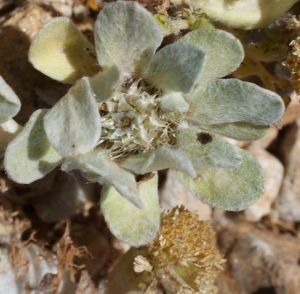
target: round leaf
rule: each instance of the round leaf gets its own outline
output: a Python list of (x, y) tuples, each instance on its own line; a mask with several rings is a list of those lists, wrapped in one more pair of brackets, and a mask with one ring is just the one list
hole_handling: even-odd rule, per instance
[(143, 209), (138, 208), (117, 192), (117, 190), (112, 186), (104, 188), (101, 199), (101, 207), (106, 221), (112, 233), (121, 241), (136, 247), (144, 245), (148, 243), (154, 239), (159, 229), (160, 223), (160, 212), (158, 198), (158, 177), (156, 173), (154, 177), (146, 179), (142, 182), (139, 185), (140, 198), (144, 205)]
[(43, 177), (61, 163), (62, 159), (60, 155), (53, 149), (46, 136), (43, 126), (43, 119), (48, 110), (36, 110), (33, 114), (24, 128), (19, 134), (8, 146), (5, 155), (4, 164), (9, 177), (16, 182), (24, 184), (28, 184)]
[(152, 59), (148, 67), (143, 74), (144, 78), (151, 83), (162, 89), (178, 92), (189, 93), (194, 86), (199, 78), (202, 71), (202, 67), (205, 62), (205, 54), (200, 48), (192, 44), (186, 43), (176, 43), (167, 46), (157, 52)]
[(239, 153), (242, 158), (242, 163), (236, 168), (229, 169), (219, 168), (211, 168), (205, 167), (196, 169), (199, 176), (198, 180), (193, 180), (181, 172), (177, 172), (177, 174), (182, 183), (203, 202), (210, 206), (225, 210), (234, 211), (242, 210), (257, 201), (264, 191), (265, 182), (263, 170), (255, 158), (248, 152), (241, 149), (240, 148)]
[(155, 51), (162, 41), (162, 36), (159, 25), (155, 21), (150, 12), (143, 8), (136, 2), (117, 1), (108, 5), (100, 12), (95, 25), (95, 42), (99, 64), (105, 69), (109, 68), (114, 64), (120, 67), (125, 76), (128, 77), (132, 74), (140, 71), (143, 66), (147, 64), (152, 57)]
[(67, 83), (73, 83), (78, 79), (84, 76), (91, 76), (100, 70), (97, 64), (96, 56), (94, 47), (78, 29), (70, 19), (65, 17), (58, 17), (53, 19), (42, 28), (35, 37), (31, 45), (29, 52), (29, 59), (35, 68), (50, 77), (56, 80)]
[(204, 28), (197, 30), (193, 31), (180, 38), (178, 42), (187, 42), (199, 46), (205, 52), (206, 58), (202, 72), (202, 73), (197, 83), (199, 84), (219, 78), (227, 75), (234, 71), (239, 66), (242, 61), (244, 57), (244, 51), (242, 46), (239, 40), (231, 34), (222, 30)]
[(235, 79), (228, 79), (224, 80), (217, 80), (198, 87), (190, 94), (184, 96), (190, 107), (189, 111), (185, 114), (187, 119), (199, 124), (208, 125), (236, 122), (245, 122), (257, 125), (267, 125), (274, 123), (280, 119), (284, 112), (285, 107), (281, 97), (273, 92), (262, 88), (252, 83), (242, 81)]

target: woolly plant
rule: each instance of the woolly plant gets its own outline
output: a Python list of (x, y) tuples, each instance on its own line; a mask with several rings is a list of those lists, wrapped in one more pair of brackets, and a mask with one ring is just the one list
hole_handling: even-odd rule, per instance
[(241, 210), (255, 202), (264, 191), (264, 176), (260, 165), (249, 153), (230, 144), (219, 134), (239, 140), (256, 140), (263, 136), (270, 125), (280, 119), (284, 110), (283, 102), (279, 96), (254, 84), (234, 79), (218, 79), (229, 74), (239, 66), (244, 56), (243, 47), (235, 37), (227, 32), (211, 28), (204, 28), (187, 33), (175, 43), (162, 46), (163, 35), (159, 25), (148, 11), (135, 2), (118, 1), (107, 5), (99, 14), (94, 29), (95, 49), (68, 18), (58, 17), (49, 22), (36, 36), (30, 48), (29, 57), (34, 67), (56, 80), (73, 84), (68, 93), (50, 110), (36, 110), (22, 131), (8, 146), (5, 157), (5, 167), (10, 178), (19, 183), (30, 183), (41, 178), (59, 165), (64, 172), (79, 168), (87, 179), (104, 185), (101, 200), (101, 206), (108, 225), (117, 238), (134, 246), (140, 246), (153, 240), (160, 226), (156, 171), (168, 168), (174, 169), (182, 182), (206, 204), (226, 210)]

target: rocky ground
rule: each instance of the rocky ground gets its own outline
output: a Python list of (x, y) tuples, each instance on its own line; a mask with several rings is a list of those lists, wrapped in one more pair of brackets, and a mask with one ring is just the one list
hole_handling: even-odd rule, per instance
[[(87, 184), (79, 173), (68, 174), (55, 170), (45, 178), (30, 185), (16, 185), (7, 178), (2, 167), (0, 174), (0, 293), (69, 293), (86, 294), (99, 293), (98, 286), (123, 253), (128, 250), (128, 246), (115, 239), (110, 233), (106, 226), (98, 204), (101, 187), (96, 184)], [(262, 198), (243, 212), (231, 213), (213, 209), (203, 204), (184, 188), (171, 171), (163, 171), (160, 175), (160, 192), (162, 208), (169, 209), (177, 205), (184, 205), (189, 209), (197, 212), (200, 220), (209, 220), (216, 230), (216, 243), (227, 261), (224, 265), (224, 270), (216, 281), (220, 293), (267, 294), (293, 294), (300, 293), (300, 116), (299, 97), (292, 93), (292, 99), (282, 120), (282, 129), (272, 125), (264, 138), (255, 142), (231, 142), (250, 151), (260, 162), (265, 172), (266, 180), (266, 189)], [(56, 82), (36, 71), (28, 62), (27, 53), (32, 39), (42, 26), (54, 16), (61, 15), (72, 17), (76, 24), (88, 37), (92, 36), (93, 24), (102, 2), (95, 0), (35, 0), (29, 1), (0, 0), (0, 73), (22, 100), (22, 110), (15, 119), (22, 125), (36, 108), (50, 108), (68, 90), (68, 86)]]

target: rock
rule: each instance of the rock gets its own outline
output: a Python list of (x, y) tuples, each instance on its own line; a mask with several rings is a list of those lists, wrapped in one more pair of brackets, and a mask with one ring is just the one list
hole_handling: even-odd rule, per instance
[(284, 168), (281, 162), (274, 156), (268, 152), (263, 149), (252, 147), (248, 149), (255, 157), (261, 165), (264, 171), (266, 183), (265, 192), (261, 198), (254, 204), (248, 207), (245, 211), (245, 215), (247, 220), (252, 221), (258, 221), (264, 216), (270, 214), (271, 206), (277, 197), (280, 190), (283, 179), (284, 172)]
[(268, 130), (265, 136), (258, 140), (251, 142), (251, 148), (260, 148), (264, 149), (268, 148), (271, 143), (275, 140), (278, 135), (279, 129), (275, 125), (271, 125)]
[(300, 285), (299, 246), (299, 239), (289, 235), (283, 235), (270, 231), (264, 229), (260, 229), (250, 223), (244, 222), (233, 222), (228, 226), (218, 233), (218, 244), (221, 252), (225, 254), (226, 263), (224, 264), (225, 268), (224, 274), (220, 276), (217, 281), (217, 285), (219, 289), (219, 294), (238, 293), (248, 294), (261, 293), (287, 293), (299, 293)]
[[(35, 290), (46, 276), (52, 275), (55, 276), (57, 272), (57, 258), (51, 251), (44, 249), (35, 244), (31, 243), (21, 249), (22, 253), (21, 258), (18, 254), (19, 259), (16, 259), (15, 252), (6, 247), (0, 247), (0, 285), (1, 283), (0, 294), (8, 294), (6, 293), (15, 294), (21, 293), (38, 294), (42, 292)], [(54, 289), (47, 290), (42, 293), (51, 293)]]
[(298, 118), (300, 118), (300, 109), (299, 98), (294, 92), (291, 96), (291, 102), (288, 106), (282, 118), (283, 126), (285, 126), (293, 122)]
[(48, 0), (53, 9), (62, 16), (71, 17), (72, 15), (73, 8), (74, 2), (74, 0)]
[(20, 289), (25, 289), (25, 281), (23, 277), (19, 275), (17, 277), (13, 267), (11, 266), (10, 261), (10, 250), (4, 247), (0, 247), (0, 269), (1, 267), (0, 276), (0, 283), (1, 285), (0, 290), (0, 294), (5, 294), (9, 293), (11, 294), (15, 294), (19, 293)]
[(28, 281), (30, 288), (36, 288), (42, 280), (45, 275), (50, 273), (55, 275), (57, 272), (57, 259), (55, 254), (48, 250), (45, 250), (33, 243), (30, 243), (25, 249), (25, 253), (27, 257), (29, 265), (28, 270)]
[(78, 4), (80, 5), (75, 5), (73, 9), (73, 13), (75, 18), (80, 21), (82, 21), (87, 18), (87, 17), (89, 13), (88, 7), (82, 4)]
[[(29, 4), (17, 8), (11, 13), (11, 17), (9, 18), (3, 23), (2, 28), (9, 27), (13, 27), (17, 30), (23, 32), (31, 41), (36, 34), (48, 21), (52, 19), (51, 13), (47, 10), (38, 5), (34, 4)], [(15, 48), (18, 53), (22, 54), (20, 48)], [(9, 54), (9, 58), (14, 58), (15, 54)]]
[(199, 220), (211, 220), (211, 208), (207, 205), (203, 203), (186, 188), (181, 183), (173, 172), (170, 169), (167, 173), (167, 178), (166, 182), (164, 186), (160, 192), (160, 204), (161, 208), (165, 209), (170, 210), (176, 206), (184, 205), (187, 209), (191, 211), (195, 211), (199, 216)]
[(296, 105), (292, 105), (288, 106), (287, 110), (286, 111), (283, 116), (282, 121), (283, 119), (283, 126), (285, 126), (293, 122), (298, 118), (300, 118), (300, 107), (299, 103)]
[(287, 127), (284, 135), (280, 143), (279, 149), (278, 151), (281, 157), (286, 168), (285, 175), (281, 191), (280, 190), (279, 196), (275, 203), (275, 207), (278, 211), (281, 219), (288, 222), (296, 222), (300, 221), (300, 153), (300, 119), (297, 119), (295, 123)]

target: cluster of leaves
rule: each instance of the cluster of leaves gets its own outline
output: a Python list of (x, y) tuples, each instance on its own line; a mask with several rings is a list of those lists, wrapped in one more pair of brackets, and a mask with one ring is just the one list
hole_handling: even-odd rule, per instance
[[(35, 68), (52, 78), (72, 85), (68, 93), (51, 109), (40, 109), (34, 112), (25, 126), (7, 147), (4, 160), (6, 171), (11, 179), (19, 183), (30, 183), (43, 177), (59, 165), (63, 171), (81, 170), (87, 180), (104, 184), (101, 200), (101, 206), (106, 220), (112, 232), (117, 238), (134, 246), (144, 245), (154, 239), (160, 225), (157, 183), (157, 170), (173, 168), (182, 182), (205, 203), (213, 207), (229, 210), (240, 210), (256, 201), (264, 191), (264, 174), (258, 162), (247, 152), (228, 143), (222, 135), (239, 140), (256, 140), (264, 135), (269, 125), (278, 121), (283, 114), (284, 104), (279, 96), (254, 84), (234, 79), (219, 79), (238, 68), (245, 55), (240, 41), (230, 33), (210, 27), (205, 27), (189, 32), (174, 43), (158, 49), (163, 42), (163, 34), (159, 25), (151, 14), (137, 3), (118, 1), (107, 5), (100, 13), (95, 24), (95, 49), (68, 18), (60, 17), (53, 19), (37, 34), (30, 48), (29, 57)], [(1, 106), (9, 115), (4, 122), (14, 116), (19, 106), (12, 111), (2, 107), (9, 101), (14, 105), (20, 105), (11, 93), (9, 98), (5, 97)], [(135, 180), (138, 175), (143, 175), (140, 181)]]

